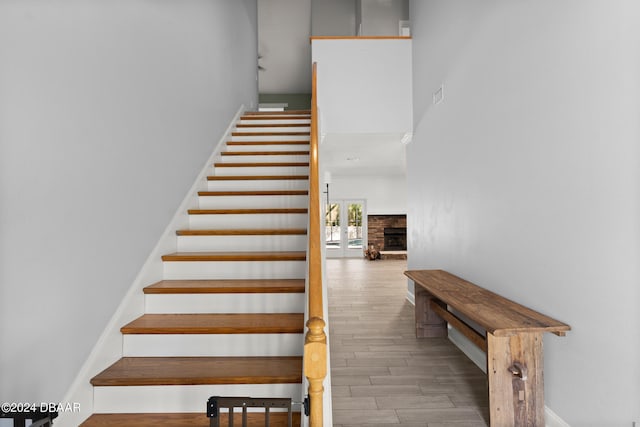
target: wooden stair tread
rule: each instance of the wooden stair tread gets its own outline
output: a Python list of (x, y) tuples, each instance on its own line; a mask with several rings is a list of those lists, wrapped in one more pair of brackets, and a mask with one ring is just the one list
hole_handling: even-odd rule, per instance
[[(177, 427), (210, 427), (210, 420), (203, 411), (202, 413), (157, 413), (135, 414), (130, 413), (114, 414), (93, 414), (79, 426), (81, 427), (154, 427), (158, 426)], [(287, 427), (287, 413), (277, 412), (270, 412), (270, 425), (273, 427)], [(264, 427), (264, 412), (249, 412), (247, 415), (248, 427)], [(234, 414), (234, 425), (242, 426), (242, 414), (238, 408)], [(300, 426), (301, 422), (301, 416), (300, 412), (293, 412), (292, 416), (293, 426)], [(229, 421), (228, 414), (222, 413), (220, 417), (220, 425), (227, 426)], [(206, 403), (207, 402), (203, 402), (203, 407)]]
[(310, 176), (306, 175), (243, 175), (241, 176), (208, 176), (206, 180), (213, 181), (222, 181), (245, 180), (308, 180)]
[(238, 128), (262, 128), (271, 127), (278, 128), (299, 127), (309, 127), (311, 123), (284, 123), (262, 124), (253, 124), (239, 123), (235, 125)]
[(232, 235), (234, 236), (243, 235), (307, 235), (307, 229), (208, 229), (206, 230), (179, 230), (175, 233), (180, 236), (225, 236)]
[(189, 209), (187, 214), (194, 215), (228, 214), (308, 214), (308, 208), (256, 208), (254, 209)]
[(279, 141), (228, 141), (226, 146), (235, 146), (256, 145), (264, 146), (275, 145), (309, 145), (311, 141), (303, 140), (283, 140)]
[(243, 162), (231, 163), (221, 162), (214, 163), (214, 167), (308, 167), (310, 163), (306, 162)]
[(290, 113), (292, 114), (277, 115), (281, 117), (277, 117), (265, 115), (246, 114), (241, 116), (240, 120), (310, 120), (310, 115), (306, 114), (300, 114)]
[(157, 282), (144, 288), (144, 294), (150, 294), (217, 293), (305, 293), (305, 279), (221, 279), (219, 280), (165, 280)]
[(302, 382), (302, 357), (294, 356), (281, 356), (277, 357), (124, 357), (97, 375), (90, 381), (93, 386), (124, 386), (233, 384), (289, 384)]
[(273, 116), (281, 115), (302, 114), (307, 115), (311, 115), (311, 110), (285, 110), (283, 111), (248, 111), (244, 112), (244, 115), (254, 116), (265, 115), (275, 115)]
[(266, 131), (254, 132), (242, 132), (236, 131), (231, 133), (232, 136), (307, 136), (311, 133), (307, 131), (300, 131), (278, 132), (270, 132)]
[(200, 196), (287, 196), (304, 195), (308, 195), (308, 190), (256, 190), (258, 191), (250, 190), (231, 190), (229, 191), (199, 191), (198, 194)]
[(279, 252), (178, 252), (161, 256), (163, 261), (251, 261), (302, 261), (306, 260), (306, 251), (281, 251)]
[(221, 153), (221, 156), (266, 156), (295, 155), (308, 155), (311, 153), (308, 151), (227, 151)]
[(145, 314), (129, 323), (121, 328), (122, 334), (279, 334), (286, 333), (301, 334), (304, 329), (304, 313), (232, 313), (228, 314), (213, 313), (190, 314)]

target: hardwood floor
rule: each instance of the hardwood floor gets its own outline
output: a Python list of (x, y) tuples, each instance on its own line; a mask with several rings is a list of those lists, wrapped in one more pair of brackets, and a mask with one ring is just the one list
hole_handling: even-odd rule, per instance
[(368, 261), (364, 259), (328, 259), (326, 274), (329, 286), (329, 300), (333, 410), (333, 423), (335, 427), (361, 426), (464, 427), (482, 427), (488, 424), (486, 375), (447, 339), (415, 339), (414, 306), (406, 300), (407, 279), (403, 275), (406, 265), (406, 260), (386, 260)]

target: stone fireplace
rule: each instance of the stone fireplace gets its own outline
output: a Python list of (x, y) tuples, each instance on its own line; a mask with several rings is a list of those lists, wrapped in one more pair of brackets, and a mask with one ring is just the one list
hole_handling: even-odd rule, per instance
[(406, 232), (406, 215), (368, 215), (367, 223), (368, 237), (368, 245), (372, 245), (380, 251), (406, 251), (407, 247)]

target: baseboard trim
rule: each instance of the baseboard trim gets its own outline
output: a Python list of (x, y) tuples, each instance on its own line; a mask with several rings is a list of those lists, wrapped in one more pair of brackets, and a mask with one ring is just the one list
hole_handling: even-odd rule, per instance
[(545, 405), (545, 423), (546, 427), (572, 427), (568, 423), (563, 420), (554, 412)]
[(407, 278), (407, 299), (411, 304), (415, 306), (415, 287), (414, 282), (410, 279)]
[(411, 304), (415, 306), (415, 294), (410, 292), (411, 291), (407, 291), (407, 295), (406, 298)]
[(449, 327), (448, 334), (449, 340), (457, 347), (475, 364), (486, 374), (487, 367), (486, 354), (476, 346), (461, 333), (455, 329)]

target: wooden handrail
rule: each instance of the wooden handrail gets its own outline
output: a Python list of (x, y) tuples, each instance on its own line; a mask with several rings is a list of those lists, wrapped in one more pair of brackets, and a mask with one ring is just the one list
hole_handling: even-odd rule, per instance
[(307, 332), (305, 337), (304, 354), (304, 373), (309, 383), (308, 393), (310, 400), (310, 427), (323, 427), (323, 382), (327, 372), (327, 352), (324, 315), (323, 310), (322, 259), (320, 200), (318, 161), (318, 118), (317, 95), (317, 64), (314, 62), (312, 72), (311, 135), (310, 143), (309, 190), (309, 224), (308, 237), (309, 241), (308, 268), (308, 298), (309, 304), (308, 311)]

